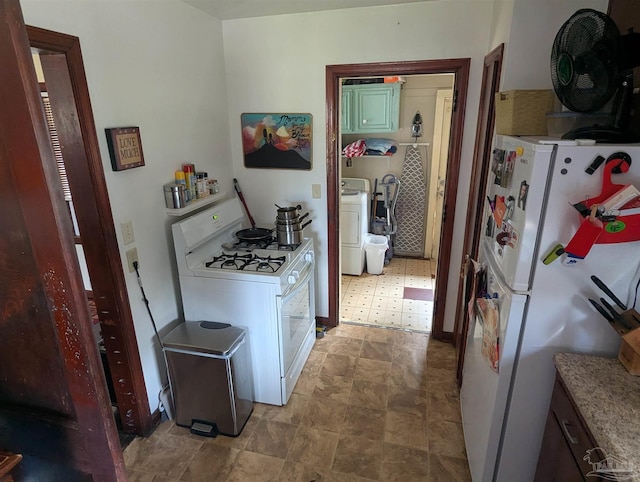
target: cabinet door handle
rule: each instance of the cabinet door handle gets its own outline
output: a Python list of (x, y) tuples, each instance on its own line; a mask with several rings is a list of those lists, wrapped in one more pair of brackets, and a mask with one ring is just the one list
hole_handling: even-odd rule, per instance
[(570, 425), (569, 421), (565, 420), (562, 420), (561, 423), (562, 428), (565, 436), (571, 444), (578, 444), (578, 439), (570, 434), (568, 427), (568, 425)]

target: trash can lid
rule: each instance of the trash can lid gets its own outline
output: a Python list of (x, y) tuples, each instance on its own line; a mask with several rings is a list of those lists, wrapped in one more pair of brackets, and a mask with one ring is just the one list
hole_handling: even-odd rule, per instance
[(226, 356), (233, 352), (243, 339), (245, 335), (245, 331), (241, 328), (222, 323), (203, 321), (186, 321), (178, 326), (163, 338), (163, 344), (165, 349), (177, 349), (223, 356)]

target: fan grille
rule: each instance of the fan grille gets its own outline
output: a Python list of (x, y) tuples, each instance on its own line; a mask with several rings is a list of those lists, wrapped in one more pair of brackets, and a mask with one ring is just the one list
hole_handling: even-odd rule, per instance
[(583, 9), (577, 11), (561, 28), (555, 37), (551, 58), (551, 74), (554, 90), (563, 104), (570, 109), (577, 112), (588, 112), (600, 109), (611, 99), (618, 85), (618, 42), (619, 32), (614, 22), (606, 15), (591, 9)]

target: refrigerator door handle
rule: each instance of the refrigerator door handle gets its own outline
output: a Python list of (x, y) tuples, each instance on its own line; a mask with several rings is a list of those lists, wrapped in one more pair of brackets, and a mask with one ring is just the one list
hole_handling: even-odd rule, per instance
[(490, 253), (490, 249), (484, 242), (481, 248), (484, 252), (484, 258), (482, 261), (493, 274), (495, 280), (502, 291), (520, 295), (530, 295), (530, 291), (516, 291), (509, 287), (500, 268), (496, 264)]

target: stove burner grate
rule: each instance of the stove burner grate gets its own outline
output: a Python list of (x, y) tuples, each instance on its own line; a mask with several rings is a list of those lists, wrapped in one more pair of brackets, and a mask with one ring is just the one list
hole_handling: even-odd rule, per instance
[(286, 261), (286, 256), (277, 257), (267, 256), (265, 257), (250, 253), (245, 254), (227, 253), (223, 252), (221, 255), (213, 257), (211, 261), (205, 263), (205, 267), (215, 269), (222, 269), (239, 270), (261, 272), (270, 272), (275, 273)]
[(282, 265), (286, 260), (285, 256), (274, 258), (270, 256), (264, 257), (255, 256), (239, 269), (247, 271), (248, 270), (252, 270), (262, 272), (271, 272), (275, 273)]
[(222, 248), (230, 250), (249, 252), (259, 249), (279, 251), (294, 251), (301, 245), (299, 244), (288, 245), (278, 244), (276, 237), (271, 236), (262, 240), (246, 241), (241, 241), (226, 243), (222, 244)]
[(212, 261), (205, 263), (206, 268), (214, 267), (212, 268), (231, 269), (240, 270), (252, 259), (253, 255), (251, 254), (240, 255), (236, 253), (232, 254), (226, 253), (223, 252), (220, 256), (213, 257)]

